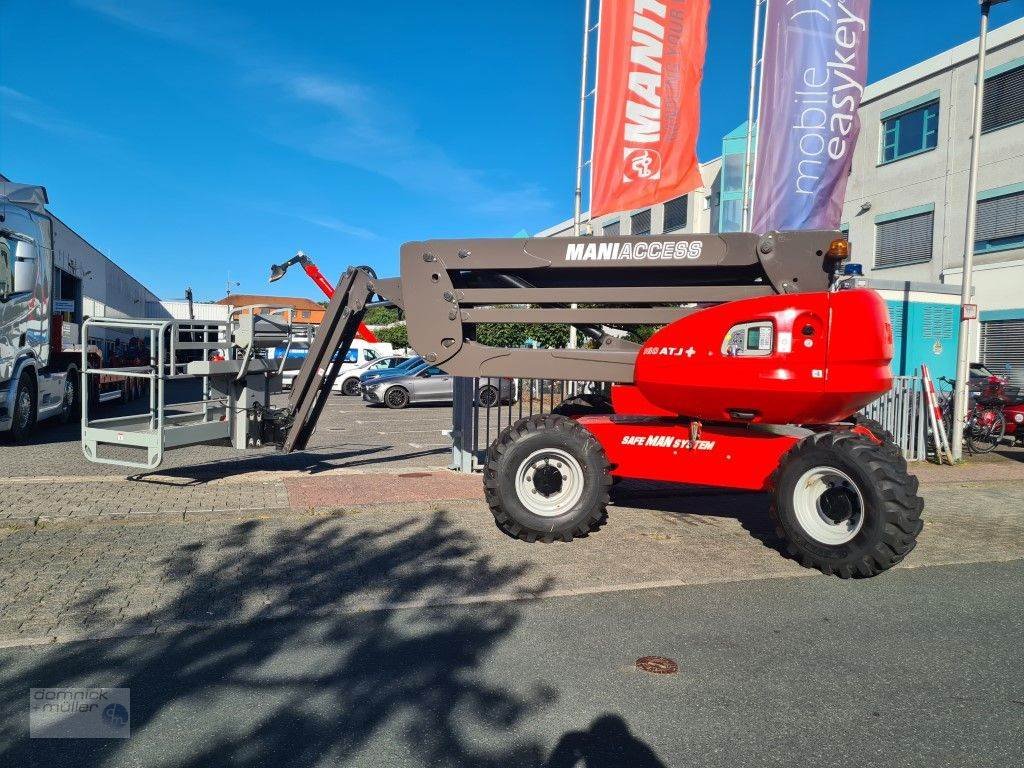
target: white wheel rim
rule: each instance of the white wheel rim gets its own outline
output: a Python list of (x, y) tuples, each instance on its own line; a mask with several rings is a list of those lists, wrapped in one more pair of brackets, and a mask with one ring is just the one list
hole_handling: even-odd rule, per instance
[[(568, 453), (560, 449), (546, 448), (533, 452), (520, 465), (517, 471), (515, 487), (518, 498), (525, 508), (532, 513), (544, 517), (553, 517), (563, 514), (574, 506), (581, 499), (584, 489), (584, 472), (579, 462)], [(559, 476), (559, 487), (548, 494), (538, 488), (538, 472), (543, 472), (550, 478), (556, 471)]]
[[(797, 521), (806, 534), (820, 543), (832, 546), (842, 545), (852, 540), (861, 530), (865, 520), (863, 498), (858, 487), (848, 475), (834, 467), (816, 467), (805, 472), (798, 480), (793, 492), (793, 504)], [(828, 494), (844, 493), (852, 508), (850, 515), (837, 521), (826, 514), (830, 500)]]

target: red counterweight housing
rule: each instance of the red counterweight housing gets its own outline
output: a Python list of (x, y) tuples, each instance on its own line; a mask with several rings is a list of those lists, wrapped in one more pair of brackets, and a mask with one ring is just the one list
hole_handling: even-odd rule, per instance
[(635, 368), (635, 385), (640, 395), (658, 409), (658, 415), (666, 412), (702, 421), (778, 424), (822, 424), (842, 420), (889, 390), (893, 381), (890, 366), (893, 354), (892, 330), (884, 300), (870, 288), (834, 292), (771, 296), (735, 301), (708, 308), (676, 321), (654, 334), (640, 351)]

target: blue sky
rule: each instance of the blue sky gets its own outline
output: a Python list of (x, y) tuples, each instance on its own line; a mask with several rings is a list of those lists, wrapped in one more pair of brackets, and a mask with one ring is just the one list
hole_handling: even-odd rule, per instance
[[(189, 284), (202, 299), (222, 297), (227, 279), (242, 283), (234, 291), (316, 295), (300, 274), (267, 288), (267, 267), (303, 248), (332, 276), (351, 263), (370, 263), (383, 273), (395, 273), (401, 242), (434, 237), (508, 236), (522, 228), (534, 232), (571, 215), (582, 0), (521, 0), (517, 3), (319, 0), (220, 2), (196, 0), (82, 0), (78, 2), (0, 0), (0, 171), (15, 180), (46, 185), (55, 213), (163, 297), (180, 297)], [(870, 80), (877, 79), (976, 35), (976, 0), (875, 0), (872, 18)], [(703, 94), (700, 157), (717, 156), (722, 136), (745, 118), (751, 13), (750, 0), (713, 0)], [(1024, 15), (1024, 0), (1014, 0), (993, 10), (994, 27)]]

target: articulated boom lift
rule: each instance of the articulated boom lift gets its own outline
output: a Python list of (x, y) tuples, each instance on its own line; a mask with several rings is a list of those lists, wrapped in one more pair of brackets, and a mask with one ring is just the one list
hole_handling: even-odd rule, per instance
[[(487, 500), (501, 529), (527, 541), (583, 537), (603, 523), (613, 477), (629, 477), (773, 492), (772, 515), (791, 552), (805, 564), (845, 577), (874, 575), (899, 561), (912, 549), (922, 525), (917, 483), (890, 437), (879, 426), (851, 416), (891, 387), (892, 331), (883, 301), (865, 289), (835, 290), (848, 245), (836, 231), (752, 234), (556, 239), (445, 240), (408, 243), (401, 250), (401, 279), (377, 279), (359, 269), (347, 271), (329, 308), (322, 349), (311, 350), (287, 412), (292, 421), (283, 449), (303, 448), (331, 383), (316, 380), (326, 361), (350, 340), (349, 329), (373, 295), (404, 310), (412, 347), (453, 375), (534, 377), (613, 382), (611, 403), (594, 398), (512, 424), (490, 445), (484, 475)], [(474, 341), (478, 323), (539, 323), (575, 324), (591, 342), (582, 349), (497, 349)], [(605, 329), (641, 324), (666, 326), (642, 346), (618, 338)]]
[[(880, 426), (852, 415), (891, 387), (892, 332), (884, 303), (873, 291), (845, 287), (839, 276), (849, 246), (838, 232), (804, 231), (615, 238), (440, 240), (406, 243), (401, 250), (401, 278), (379, 279), (364, 268), (349, 268), (338, 284), (284, 409), (258, 408), (259, 434), (288, 451), (305, 448), (328, 396), (336, 370), (329, 362), (347, 351), (371, 300), (393, 304), (405, 313), (411, 346), (428, 361), (459, 377), (505, 376), (612, 382), (611, 400), (591, 396), (512, 424), (490, 446), (484, 471), (485, 496), (501, 529), (527, 541), (571, 540), (594, 531), (604, 522), (612, 478), (637, 478), (771, 492), (771, 514), (791, 553), (805, 564), (843, 577), (875, 575), (900, 561), (915, 545), (923, 503), (898, 449)], [(475, 341), (479, 323), (542, 323), (574, 324), (589, 341), (580, 349), (493, 348)], [(664, 325), (642, 346), (622, 339), (609, 330), (638, 325)]]

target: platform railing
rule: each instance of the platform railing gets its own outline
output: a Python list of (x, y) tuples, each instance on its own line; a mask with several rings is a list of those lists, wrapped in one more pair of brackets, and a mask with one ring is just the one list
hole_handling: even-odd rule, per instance
[[(175, 403), (176, 413), (167, 414), (165, 381), (192, 377), (187, 372), (188, 358), (209, 361), (214, 354), (232, 355), (230, 324), (222, 321), (122, 318), (89, 318), (82, 325), (82, 339), (88, 339), (90, 332), (105, 329), (129, 331), (148, 339), (149, 364), (141, 366), (97, 366), (91, 364), (87, 344), (82, 341), (81, 392), (91, 392), (90, 377), (112, 376), (146, 380), (149, 384), (149, 407), (146, 413), (91, 419), (89, 396), (82, 397), (81, 418), (83, 452), (90, 461), (152, 470), (161, 463), (164, 448), (195, 441), (197, 435), (213, 439), (227, 436), (228, 424), (221, 417), (227, 404), (225, 398), (212, 395), (209, 376), (202, 376), (202, 395), (199, 400)], [(99, 452), (101, 445), (143, 449), (148, 453), (145, 462), (101, 456)], [(193, 427), (186, 441), (167, 440), (167, 427), (187, 424)]]

